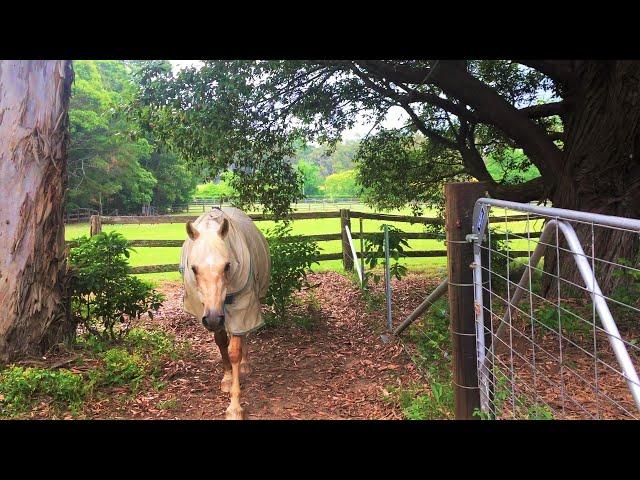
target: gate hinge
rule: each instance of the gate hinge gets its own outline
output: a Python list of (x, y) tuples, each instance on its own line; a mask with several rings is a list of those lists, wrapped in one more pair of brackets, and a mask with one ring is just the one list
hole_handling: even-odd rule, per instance
[(467, 242), (471, 243), (476, 242), (479, 238), (478, 234), (467, 234), (465, 238)]

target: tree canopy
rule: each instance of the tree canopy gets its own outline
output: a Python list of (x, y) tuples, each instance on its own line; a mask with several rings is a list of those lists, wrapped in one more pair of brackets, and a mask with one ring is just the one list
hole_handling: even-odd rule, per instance
[(130, 100), (135, 88), (131, 74), (131, 67), (136, 65), (120, 61), (74, 61), (75, 77), (69, 111), (71, 140), (68, 151), (69, 190), (67, 198), (67, 208), (86, 207), (138, 211), (141, 206), (152, 202), (161, 209), (173, 203), (184, 203), (192, 196), (195, 189), (195, 179), (182, 159), (175, 154), (165, 151), (164, 147), (155, 143), (152, 134), (133, 136), (137, 126), (121, 112), (121, 108)]

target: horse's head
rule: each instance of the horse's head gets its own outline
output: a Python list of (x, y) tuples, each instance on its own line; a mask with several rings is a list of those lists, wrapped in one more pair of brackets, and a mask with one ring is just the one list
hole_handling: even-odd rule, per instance
[(194, 242), (189, 257), (189, 265), (195, 276), (198, 295), (204, 307), (202, 322), (209, 331), (218, 331), (224, 329), (224, 304), (226, 296), (231, 264), (227, 247), (224, 240), (229, 230), (229, 221), (225, 218), (217, 229), (213, 228), (203, 228), (199, 230), (190, 220), (185, 226), (190, 239)]

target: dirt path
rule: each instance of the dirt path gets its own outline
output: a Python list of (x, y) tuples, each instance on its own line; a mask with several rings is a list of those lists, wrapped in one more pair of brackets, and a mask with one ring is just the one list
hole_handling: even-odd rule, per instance
[[(310, 277), (312, 284), (321, 283), (314, 291), (320, 310), (311, 313), (315, 321), (307, 329), (297, 325), (265, 328), (250, 337), (250, 359), (253, 371), (242, 384), (242, 402), (249, 419), (402, 419), (398, 406), (384, 399), (389, 385), (405, 384), (419, 380), (418, 372), (399, 345), (381, 343), (382, 313), (368, 314), (357, 287), (347, 279), (335, 273), (324, 273)], [(102, 401), (90, 407), (90, 418), (144, 418), (223, 419), (229, 396), (220, 391), (219, 383), (223, 373), (220, 356), (212, 335), (195, 319), (182, 311), (182, 288), (180, 283), (166, 283), (162, 289), (167, 297), (164, 307), (154, 319), (145, 322), (172, 332), (179, 340), (188, 340), (193, 348), (189, 358), (167, 364), (164, 379), (166, 386), (160, 390), (148, 390), (125, 402)]]

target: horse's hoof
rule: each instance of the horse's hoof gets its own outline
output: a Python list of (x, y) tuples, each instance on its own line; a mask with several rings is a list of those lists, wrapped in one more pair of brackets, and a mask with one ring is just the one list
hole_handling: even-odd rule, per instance
[(246, 376), (251, 374), (252, 370), (251, 365), (248, 363), (241, 363), (240, 366), (240, 372), (241, 374)]
[(233, 408), (229, 406), (226, 411), (226, 420), (244, 420), (244, 410), (241, 408)]

